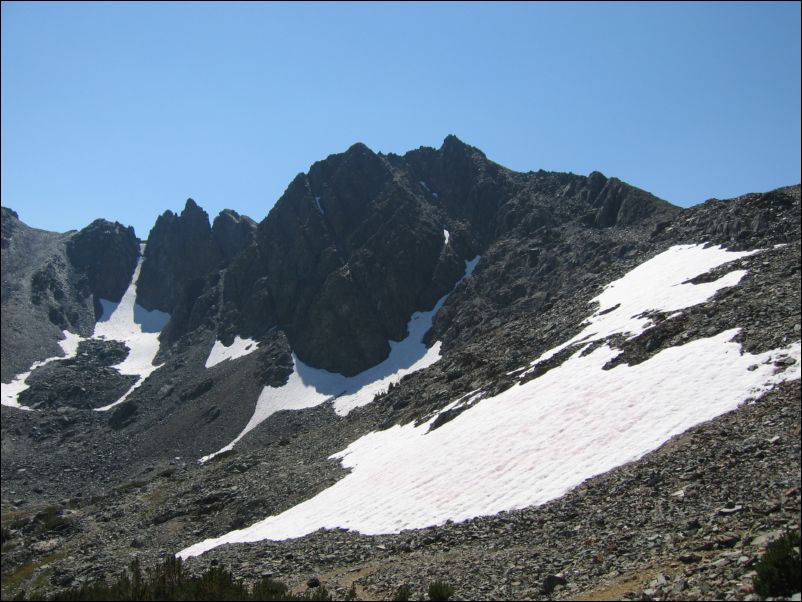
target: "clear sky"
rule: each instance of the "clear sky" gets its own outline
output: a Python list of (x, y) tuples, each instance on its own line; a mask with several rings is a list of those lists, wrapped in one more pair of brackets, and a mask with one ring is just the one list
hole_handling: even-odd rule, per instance
[(98, 216), (130, 225), (144, 238), (160, 212), (180, 209), (191, 196), (213, 216), (227, 206), (261, 221), (295, 175), (315, 162), (360, 140), (376, 151), (402, 153), (420, 146), (439, 146), (450, 132), (482, 150), (493, 160), (515, 170), (603, 171), (682, 206), (800, 182), (800, 3), (404, 3), (50, 3), (2, 2), (2, 205), (14, 208), (28, 225), (51, 230), (81, 228)]

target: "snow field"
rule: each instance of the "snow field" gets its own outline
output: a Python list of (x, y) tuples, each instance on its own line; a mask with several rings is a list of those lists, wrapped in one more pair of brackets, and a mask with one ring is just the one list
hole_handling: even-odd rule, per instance
[[(494, 397), (483, 399), (433, 432), (428, 430), (436, 416), (416, 428), (413, 423), (365, 435), (334, 456), (352, 472), (331, 487), (295, 507), (242, 529), (190, 546), (177, 554), (186, 559), (223, 544), (300, 537), (321, 528), (351, 528), (366, 534), (393, 533), (544, 503), (556, 498), (591, 477), (643, 456), (675, 435), (733, 409), (782, 381), (800, 378), (800, 343), (758, 355), (746, 353), (732, 339), (740, 329), (734, 329), (661, 351), (639, 365), (601, 369), (619, 353), (604, 344), (583, 358), (580, 349), (560, 366), (527, 383), (519, 383)], [(737, 285), (745, 272), (735, 270), (714, 282), (694, 285), (685, 281), (748, 253), (730, 253), (718, 248), (687, 245), (673, 248), (639, 266), (611, 285), (597, 298), (601, 308), (588, 319), (584, 332), (543, 355), (542, 360), (575, 341), (589, 342), (619, 331), (635, 336), (649, 326), (649, 320), (638, 316), (647, 310), (676, 311), (705, 301), (721, 288)], [(788, 355), (797, 361), (782, 371), (775, 362)], [(454, 401), (452, 406), (475, 400), (475, 392)]]
[(30, 386), (24, 383), (34, 370), (46, 364), (56, 360), (67, 359), (74, 357), (77, 353), (78, 345), (82, 338), (78, 335), (65, 330), (61, 332), (65, 338), (58, 342), (65, 354), (64, 356), (56, 356), (34, 363), (27, 372), (18, 375), (9, 383), (0, 383), (0, 400), (3, 405), (29, 411), (33, 409), (21, 405), (18, 401), (18, 395)]
[[(159, 331), (170, 315), (155, 310), (150, 312), (136, 304), (137, 284), (145, 254), (141, 254), (129, 285), (119, 303), (114, 303), (104, 299), (99, 299), (103, 312), (95, 327), (92, 338), (121, 341), (128, 347), (129, 352), (125, 360), (114, 366), (121, 374), (138, 376), (138, 380), (122, 397), (113, 403), (94, 410), (106, 411), (124, 402), (132, 392), (140, 386), (159, 366), (154, 366), (153, 361), (159, 349)], [(52, 361), (74, 357), (77, 352), (78, 344), (85, 338), (64, 330), (65, 339), (59, 343), (67, 356), (49, 358), (33, 365), (29, 371), (16, 377), (10, 384), (2, 383), (2, 404), (23, 409), (31, 409), (20, 405), (18, 401), (18, 394), (29, 387), (24, 383), (34, 369)], [(144, 244), (140, 250), (144, 253)]]
[(141, 255), (129, 285), (121, 300), (107, 320), (96, 322), (93, 338), (122, 341), (129, 349), (129, 355), (119, 364), (112, 366), (124, 375), (136, 375), (139, 379), (121, 398), (111, 404), (95, 409), (97, 411), (106, 411), (126, 401), (129, 395), (141, 385), (159, 366), (154, 366), (153, 361), (159, 349), (159, 332), (144, 332), (142, 327), (135, 319), (136, 314), (151, 313), (136, 305), (137, 283), (145, 255)]
[[(252, 417), (241, 433), (231, 442), (213, 454), (202, 457), (199, 461), (203, 463), (223, 452), (229, 450), (250, 431), (278, 411), (306, 409), (332, 400), (336, 414), (346, 415), (353, 409), (370, 403), (376, 395), (385, 391), (392, 384), (397, 382), (405, 375), (427, 367), (440, 360), (440, 345), (438, 341), (428, 349), (423, 342), (423, 337), (431, 327), (433, 319), (448, 297), (444, 295), (429, 312), (414, 312), (407, 326), (408, 336), (400, 342), (390, 341), (391, 352), (384, 361), (355, 376), (348, 377), (306, 365), (293, 354), (293, 370), (287, 383), (281, 387), (265, 387), (259, 397)], [(465, 262), (465, 272), (457, 285), (472, 274), (481, 257)], [(214, 351), (214, 347), (206, 363), (208, 367)]]

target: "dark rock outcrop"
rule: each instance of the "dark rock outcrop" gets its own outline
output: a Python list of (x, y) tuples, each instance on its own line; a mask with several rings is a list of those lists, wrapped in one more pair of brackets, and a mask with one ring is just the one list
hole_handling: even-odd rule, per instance
[(100, 298), (119, 303), (129, 284), (139, 256), (139, 245), (132, 226), (127, 228), (117, 222), (113, 223), (98, 219), (72, 237), (67, 245), (67, 252), (70, 262), (87, 277), (89, 287), (96, 300)]
[[(299, 174), (257, 230), (256, 243), (237, 256), (223, 277), (219, 330), (258, 337), (275, 326), (286, 332), (292, 348), (305, 363), (346, 374), (354, 374), (380, 362), (389, 353), (389, 341), (403, 339), (411, 313), (428, 309), (462, 277), (464, 261), (482, 253), (480, 271), (489, 270), (482, 287), (499, 311), (522, 298), (545, 304), (548, 294), (532, 283), (532, 272), (539, 273), (556, 288), (562, 280), (564, 270), (583, 260), (591, 271), (600, 256), (629, 251), (622, 245), (623, 230), (635, 228), (647, 239), (657, 220), (670, 218), (677, 209), (651, 195), (615, 179), (595, 173), (589, 177), (541, 172), (525, 174), (514, 173), (488, 160), (482, 152), (449, 135), (440, 149), (421, 148), (401, 156), (376, 154), (361, 143), (313, 165), (308, 174)], [(599, 232), (586, 241), (588, 229)]]
[(231, 210), (224, 210), (215, 218), (214, 227), (210, 227), (208, 214), (189, 198), (180, 216), (168, 210), (158, 218), (149, 235), (144, 254), (145, 258), (138, 284), (137, 297), (138, 303), (148, 310), (157, 309), (171, 314), (182, 297), (186, 285), (197, 286), (197, 281), (225, 267), (243, 249), (252, 241), (255, 224), (248, 216), (242, 216)]
[(19, 223), (19, 216), (15, 211), (9, 208), (3, 207), (0, 210), (0, 244), (3, 249), (7, 248), (10, 244), (11, 239)]
[(192, 199), (188, 199), (183, 210), (179, 216), (168, 210), (158, 218), (150, 233), (144, 252), (144, 260), (137, 290), (137, 302), (147, 310), (159, 310), (171, 314), (184, 286), (193, 279), (201, 277), (218, 268), (222, 259), (221, 253), (213, 237), (207, 213), (196, 204)]
[(35, 371), (26, 381), (30, 386), (19, 395), (19, 402), (27, 407), (40, 409), (44, 407), (57, 408), (66, 406), (78, 408), (93, 408), (105, 406), (119, 399), (137, 380), (137, 376), (123, 375), (117, 370), (110, 367), (123, 361), (128, 353), (128, 349), (120, 341), (107, 341), (93, 339), (80, 342), (76, 357), (68, 359), (53, 361)]
[(255, 221), (230, 209), (223, 209), (214, 220), (212, 227), (212, 235), (218, 246), (224, 261), (228, 263), (253, 240), (257, 225)]
[(791, 243), (799, 240), (800, 228), (798, 217), (800, 209), (800, 185), (783, 187), (764, 193), (752, 193), (728, 200), (711, 199), (684, 211), (678, 219), (660, 223), (651, 236), (654, 241), (694, 242), (703, 239), (735, 250), (763, 248), (777, 244)]
[(64, 330), (90, 337), (101, 310), (99, 299), (119, 302), (129, 284), (139, 256), (139, 246), (133, 228), (99, 219), (78, 232), (56, 233), (32, 228), (21, 222), (13, 210), (2, 208), (2, 340), (3, 380), (8, 379), (28, 369), (33, 362), (64, 354), (58, 343)]
[(63, 338), (62, 331), (67, 330), (87, 336), (93, 331), (95, 315), (90, 287), (85, 272), (72, 265), (67, 256), (67, 245), (76, 232), (60, 233), (50, 232), (29, 227), (18, 218), (16, 212), (2, 208), (2, 379), (7, 382), (15, 375), (26, 371), (34, 362), (64, 354), (57, 342)]
[(241, 332), (257, 336), (276, 325), (286, 332), (293, 348), (307, 363), (351, 375), (383, 359), (389, 351), (389, 339), (400, 340), (406, 335), (406, 324), (414, 310), (430, 309), (438, 297), (449, 290), (461, 273), (461, 259), (445, 246), (442, 213), (406, 181), (406, 174), (386, 159), (358, 143), (345, 152), (313, 165), (308, 175), (298, 175), (266, 219), (258, 227), (256, 245), (238, 257), (226, 273), (223, 291), (224, 315)]

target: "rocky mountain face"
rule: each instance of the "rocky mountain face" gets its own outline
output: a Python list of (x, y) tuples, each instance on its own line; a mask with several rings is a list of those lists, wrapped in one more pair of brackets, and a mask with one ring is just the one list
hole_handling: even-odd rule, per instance
[[(57, 342), (64, 330), (83, 336), (73, 356), (34, 369), (16, 400), (35, 412), (2, 405), (2, 507), (9, 538), (2, 557), (4, 599), (27, 586), (52, 591), (117, 571), (136, 553), (146, 565), (195, 543), (287, 511), (341, 481), (349, 471), (331, 457), (365, 435), (431, 421), (430, 432), (445, 427), (480, 402), (548, 374), (570, 360), (579, 347), (570, 346), (539, 363), (533, 361), (579, 333), (604, 287), (676, 245), (721, 244), (734, 251), (760, 251), (695, 277), (693, 284), (713, 283), (735, 269), (744, 271), (740, 282), (677, 314), (651, 312), (651, 326), (635, 337), (612, 336), (604, 341), (619, 353), (603, 369), (638, 366), (677, 346), (707, 339), (737, 326), (742, 355), (789, 347), (800, 339), (800, 186), (679, 208), (614, 178), (547, 172), (516, 173), (489, 160), (483, 153), (450, 135), (439, 149), (419, 148), (401, 156), (377, 154), (360, 143), (315, 164), (295, 179), (261, 223), (226, 209), (213, 220), (190, 198), (181, 214), (163, 213), (148, 236), (136, 292), (139, 308), (169, 312), (154, 370), (131, 391), (130, 349), (120, 341), (87, 338), (97, 325), (99, 299), (120, 303), (130, 284), (140, 251), (132, 229), (98, 220), (79, 232), (51, 233), (30, 228), (5, 207), (2, 216), (3, 387), (37, 361), (64, 355)], [(188, 564), (198, 571), (213, 557), (248, 581), (267, 573), (300, 585), (314, 575), (341, 598), (354, 583), (361, 599), (391, 598), (403, 583), (422, 596), (427, 582), (441, 578), (455, 584), (460, 598), (527, 599), (585, 597), (744, 598), (751, 583), (749, 572), (774, 532), (799, 524), (799, 380), (779, 386), (753, 403), (679, 435), (654, 452), (597, 477), (546, 505), (391, 535), (367, 536), (334, 528), (297, 539), (220, 547)], [(334, 411), (345, 390), (320, 384), (322, 369), (348, 377), (377, 367), (408, 334), (413, 314), (439, 308), (423, 340), (440, 359), (377, 391), (371, 402), (346, 414)], [(279, 410), (243, 436), (267, 392), (290, 390)], [(329, 397), (314, 407), (291, 405), (314, 386)], [(778, 373), (796, 364), (784, 355), (772, 365)], [(234, 447), (203, 464), (196, 461), (234, 442)], [(463, 279), (467, 261), (481, 256), (471, 277)], [(214, 349), (233, 358), (211, 364)], [(128, 398), (108, 411), (94, 411), (124, 396)]]
[(230, 209), (224, 209), (214, 220), (212, 227), (212, 236), (217, 244), (224, 263), (227, 264), (252, 241), (257, 224), (249, 216), (241, 215)]
[[(676, 208), (636, 188), (597, 173), (588, 177), (544, 173), (516, 174), (488, 160), (482, 152), (450, 136), (439, 150), (424, 148), (399, 156), (380, 156), (361, 144), (313, 165), (308, 173), (297, 176), (256, 231), (255, 243), (233, 261), (222, 279), (213, 283), (219, 290), (207, 321), (229, 337), (235, 333), (258, 338), (276, 328), (286, 333), (293, 351), (307, 364), (347, 375), (357, 374), (387, 358), (390, 342), (404, 339), (407, 321), (413, 312), (429, 310), (462, 276), (465, 260), (483, 255), (480, 272), (498, 310), (507, 311), (513, 302), (537, 297), (529, 310), (537, 310), (562, 283), (562, 264), (581, 265), (591, 272), (615, 253), (636, 253), (636, 248), (626, 248), (625, 231), (649, 231), (676, 212)], [(447, 312), (440, 314), (438, 332), (448, 330)], [(192, 304), (205, 293), (196, 288), (185, 303)], [(187, 331), (203, 322), (198, 316), (187, 324)], [(171, 329), (171, 341), (185, 333)], [(536, 283), (530, 278), (533, 270), (540, 277)]]
[[(129, 283), (139, 256), (139, 244), (132, 227), (125, 228), (119, 223), (112, 224), (104, 220), (96, 220), (69, 240), (67, 244), (67, 255), (72, 265), (85, 274), (88, 282), (89, 290), (96, 300), (102, 298), (116, 303), (120, 301)], [(101, 315), (96, 305), (96, 316)]]
[(34, 229), (21, 222), (13, 210), (2, 208), (2, 377), (4, 381), (27, 370), (34, 362), (63, 354), (56, 341), (63, 339), (62, 331), (67, 330), (84, 335), (90, 335), (100, 311), (99, 298), (118, 302), (129, 283), (139, 254), (139, 249), (133, 229), (99, 219), (80, 231), (61, 234)]
[(145, 249), (145, 258), (139, 283), (137, 301), (147, 310), (159, 310), (171, 314), (185, 287), (225, 266), (236, 254), (250, 242), (256, 225), (252, 220), (231, 210), (222, 211), (214, 221), (214, 227), (210, 226), (208, 214), (189, 198), (182, 212), (177, 215), (168, 210), (158, 218), (148, 237)]

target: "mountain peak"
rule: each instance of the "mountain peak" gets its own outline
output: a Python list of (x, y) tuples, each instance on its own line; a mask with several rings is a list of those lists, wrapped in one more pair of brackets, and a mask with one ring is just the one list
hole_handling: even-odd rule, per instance
[(449, 148), (468, 148), (468, 145), (461, 140), (454, 134), (448, 134), (444, 140), (441, 146), (442, 149)]
[(184, 208), (181, 214), (182, 216), (191, 214), (195, 213), (200, 214), (207, 215), (205, 211), (191, 198), (187, 198)]
[(464, 156), (469, 157), (477, 155), (486, 159), (486, 155), (479, 149), (465, 143), (455, 135), (449, 134), (444, 140), (440, 150), (441, 155), (446, 156)]
[[(554, 588), (548, 572), (584, 565), (602, 547), (600, 572), (647, 571), (670, 555), (695, 570), (724, 562), (734, 577), (718, 597), (736, 597), (750, 577), (725, 545), (713, 546), (704, 559), (695, 552), (710, 530), (683, 527), (711, 512), (746, 533), (766, 531), (765, 513), (735, 511), (739, 508), (768, 508), (800, 475), (794, 430), (799, 428), (799, 298), (800, 187), (680, 209), (611, 176), (507, 170), (452, 134), (438, 148), (425, 147), (400, 155), (382, 155), (359, 143), (321, 160), (296, 178), (260, 225), (228, 208), (210, 217), (192, 200), (157, 219), (140, 262), (134, 232), (100, 219), (78, 233), (59, 234), (28, 228), (3, 207), (2, 358), (2, 505), (22, 518), (3, 528), (5, 574), (68, 551), (71, 555), (52, 559), (53, 584), (36, 572), (2, 586), (4, 599), (39, 588), (48, 597), (88, 575), (114, 574), (136, 548), (144, 560), (165, 553), (188, 559), (223, 543), (276, 539), (271, 543), (229, 547), (218, 553), (236, 574), (312, 575), (309, 565), (281, 560), (327, 558), (317, 580), (342, 592), (357, 549), (361, 567), (398, 559), (380, 578), (360, 581), (374, 598), (392, 598), (400, 582), (425, 587), (418, 575), (445, 574), (463, 599), (528, 598)], [(439, 568), (421, 550), (428, 540), (431, 550), (454, 549), (467, 561)], [(772, 452), (751, 463), (731, 440), (748, 440)], [(635, 480), (642, 496), (658, 498), (672, 518), (631, 501)], [(604, 585), (586, 570), (569, 593), (586, 595)], [(525, 538), (538, 544), (514, 572), (507, 563)], [(680, 589), (694, 597), (711, 573), (701, 570)], [(675, 547), (639, 545), (656, 532), (671, 537)], [(744, 540), (743, 555), (756, 559), (764, 544)], [(554, 544), (565, 529), (582, 535), (569, 546)], [(637, 563), (606, 552), (637, 547)], [(775, 513), (777, 520), (799, 522), (797, 512)], [(491, 545), (490, 575), (479, 571)], [(783, 498), (799, 501), (798, 487)]]
[(345, 153), (347, 156), (360, 155), (373, 155), (375, 154), (368, 146), (361, 142), (356, 142), (347, 149)]
[(11, 217), (18, 219), (19, 219), (17, 212), (12, 209), (8, 207), (2, 207), (2, 218)]

